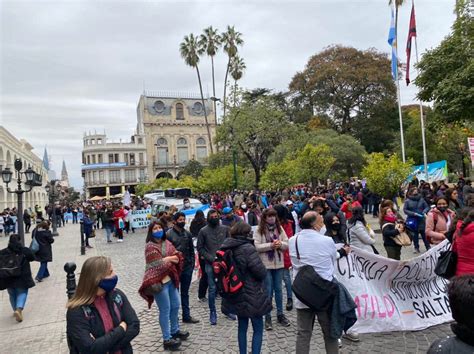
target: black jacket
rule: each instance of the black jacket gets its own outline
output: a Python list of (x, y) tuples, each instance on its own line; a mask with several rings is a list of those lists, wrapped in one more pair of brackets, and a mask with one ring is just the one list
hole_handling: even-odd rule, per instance
[(175, 248), (183, 254), (184, 260), (184, 266), (183, 270), (188, 270), (194, 268), (195, 258), (193, 241), (192, 234), (188, 231), (184, 229), (182, 231), (178, 231), (175, 226), (167, 232), (167, 239), (173, 244)]
[(220, 248), (224, 241), (229, 235), (229, 228), (225, 226), (221, 225), (214, 227), (207, 225), (199, 231), (198, 237), (197, 248), (199, 255), (208, 263), (212, 263), (214, 260), (216, 255), (216, 251)]
[(264, 315), (271, 311), (272, 307), (271, 301), (267, 293), (265, 286), (266, 268), (262, 262), (253, 243), (253, 239), (249, 239), (244, 236), (236, 236), (238, 237), (227, 238), (222, 245), (221, 249), (232, 249), (234, 259), (244, 281), (244, 287), (236, 296), (231, 299), (223, 298), (222, 307), (223, 313), (233, 313), (240, 317), (246, 317), (250, 318)]
[[(396, 244), (392, 237), (399, 235), (399, 231), (395, 228), (395, 224), (391, 223), (384, 223), (382, 226), (382, 231), (383, 238), (384, 242), (384, 246), (395, 247), (401, 247), (400, 245)], [(383, 225), (385, 225), (386, 224), (387, 224), (384, 228)]]
[(257, 226), (258, 224), (258, 218), (255, 212), (256, 211), (250, 210), (248, 213), (247, 217), (248, 219), (248, 224), (251, 226)]
[(41, 262), (52, 262), (52, 248), (51, 244), (54, 243), (54, 239), (51, 233), (52, 231), (35, 228), (33, 231), (32, 237), (36, 237), (36, 239), (39, 245), (39, 249), (35, 255), (36, 261)]
[(197, 238), (200, 230), (207, 225), (206, 221), (204, 220), (201, 222), (199, 222), (195, 219), (194, 218), (191, 222), (190, 227), (190, 231), (192, 235), (192, 236)]
[[(68, 310), (66, 315), (67, 323), (67, 336), (69, 341), (69, 345), (73, 347), (72, 353), (95, 353), (99, 354), (108, 353), (112, 353), (119, 350), (124, 354), (134, 353), (130, 342), (139, 334), (140, 328), (140, 322), (135, 312), (124, 293), (117, 288), (105, 296), (114, 325), (114, 329), (106, 334), (103, 324), (98, 311), (93, 304), (80, 307)], [(119, 324), (123, 321), (127, 323), (127, 332)], [(117, 317), (115, 306), (120, 314), (120, 318)]]
[(0, 255), (10, 254), (8, 253), (22, 254), (24, 255), (22, 264), (21, 269), (21, 275), (17, 277), (12, 277), (0, 279), (0, 290), (4, 290), (8, 288), (31, 288), (35, 286), (35, 283), (32, 277), (31, 273), (30, 262), (34, 260), (34, 256), (30, 249), (25, 247), (21, 247), (19, 243), (16, 247), (10, 245), (6, 248), (0, 251)]

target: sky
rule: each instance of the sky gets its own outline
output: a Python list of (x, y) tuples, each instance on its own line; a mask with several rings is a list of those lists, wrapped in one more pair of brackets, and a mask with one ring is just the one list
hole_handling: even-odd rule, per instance
[[(302, 70), (310, 57), (330, 45), (337, 44), (363, 49), (374, 48), (389, 55), (390, 49), (387, 40), (390, 18), (389, 0), (330, 0), (284, 1), (274, 0), (233, 1), (227, 0), (201, 1), (160, 0), (148, 1), (76, 0), (46, 1), (0, 0), (0, 123), (18, 138), (24, 138), (34, 146), (36, 154), (41, 158), (46, 145), (51, 156), (52, 167), (60, 174), (62, 160), (66, 160), (71, 184), (78, 189), (82, 189), (81, 164), (82, 137), (85, 132), (106, 132), (109, 140), (129, 140), (136, 127), (136, 105), (143, 90), (200, 92), (195, 71), (185, 65), (179, 54), (179, 45), (185, 35), (191, 33), (198, 34), (211, 25), (222, 31), (231, 24), (242, 34), (245, 43), (239, 51), (247, 66), (240, 85), (249, 89), (264, 87), (277, 91), (286, 90), (295, 73)], [(435, 47), (449, 33), (454, 17), (454, 0), (416, 0), (418, 47), (421, 56), (427, 49)], [(399, 29), (399, 55), (402, 62), (406, 60), (405, 49), (411, 5), (410, 1), (400, 8)], [(221, 51), (215, 59), (217, 96), (221, 98), (227, 58)], [(210, 60), (203, 56), (200, 65), (204, 91), (212, 93)], [(401, 84), (401, 104), (415, 103), (416, 86)], [(416, 76), (416, 71), (411, 69), (412, 77)]]

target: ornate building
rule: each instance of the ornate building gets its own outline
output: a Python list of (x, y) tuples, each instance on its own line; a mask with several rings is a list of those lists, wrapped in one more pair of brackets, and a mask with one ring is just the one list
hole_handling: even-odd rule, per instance
[(64, 188), (69, 188), (70, 184), (69, 185), (68, 173), (66, 167), (66, 165), (64, 159), (62, 164), (61, 179), (61, 183), (60, 181), (61, 186), (66, 187)]
[[(204, 109), (200, 96), (191, 94), (155, 92), (145, 91), (140, 97), (137, 109), (137, 133), (145, 135), (148, 163), (147, 168), (150, 179), (168, 176), (170, 178), (176, 177), (181, 169), (192, 159), (202, 162), (209, 156), (211, 148), (205, 121)], [(216, 118), (211, 99), (205, 98), (205, 105), (212, 139), (215, 139), (216, 127)]]

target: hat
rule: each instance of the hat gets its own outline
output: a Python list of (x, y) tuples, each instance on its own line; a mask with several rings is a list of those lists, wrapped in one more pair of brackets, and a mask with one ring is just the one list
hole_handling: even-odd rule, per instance
[(293, 205), (293, 202), (291, 200), (287, 200), (286, 204), (287, 206), (292, 205)]
[(226, 207), (223, 209), (223, 213), (225, 214), (229, 214), (233, 212), (231, 211), (233, 211), (231, 207)]

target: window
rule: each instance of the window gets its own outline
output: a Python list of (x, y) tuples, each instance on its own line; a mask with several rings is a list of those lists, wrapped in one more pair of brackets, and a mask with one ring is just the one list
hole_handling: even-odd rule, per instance
[(140, 169), (139, 171), (140, 177), (140, 181), (145, 181), (145, 175), (146, 177), (145, 173), (145, 169)]
[(93, 182), (95, 185), (98, 181), (98, 173), (97, 171), (93, 171)]
[(96, 164), (96, 155), (92, 155), (92, 163), (95, 164)]
[(102, 139), (97, 139), (97, 144), (101, 145), (102, 143)]
[(168, 159), (168, 148), (166, 147), (158, 147), (158, 165), (167, 165), (169, 160)]
[(189, 160), (188, 155), (188, 151), (187, 142), (185, 138), (179, 138), (177, 142), (178, 148), (177, 147), (178, 155), (178, 164), (181, 165), (185, 165), (188, 161)]
[(143, 139), (142, 138), (138, 138), (138, 144), (142, 144), (143, 143)]
[(88, 155), (87, 158), (87, 163), (88, 165), (92, 162), (90, 160), (90, 155)]
[(198, 114), (202, 113), (203, 111), (203, 106), (201, 102), (195, 102), (193, 106), (193, 111)]
[(159, 146), (161, 145), (165, 145), (166, 147), (167, 143), (167, 140), (164, 138), (159, 138), (157, 141), (157, 145)]
[(128, 166), (129, 162), (129, 155), (130, 154), (126, 153), (124, 155), (124, 161)]
[(104, 171), (99, 171), (99, 183), (101, 184), (105, 184), (105, 178)]
[(129, 155), (130, 161), (130, 165), (133, 166), (135, 165), (135, 155), (134, 153), (130, 153)]
[(110, 170), (109, 173), (109, 177), (110, 183), (120, 183), (121, 181), (120, 174), (120, 170)]
[(82, 156), (82, 162), (85, 166), (86, 162), (86, 158), (84, 154)]
[(125, 182), (136, 182), (136, 172), (133, 168), (132, 170), (126, 170), (125, 173)]
[(143, 165), (144, 163), (144, 155), (143, 153), (139, 153), (139, 165)]
[(187, 145), (187, 142), (185, 138), (179, 138), (177, 142), (177, 145)]
[(108, 161), (109, 163), (113, 163), (114, 161), (114, 155), (113, 154), (109, 154), (108, 157)]
[(162, 113), (163, 112), (165, 108), (165, 104), (162, 101), (158, 100), (159, 101), (155, 101), (154, 106), (155, 111), (159, 113)]
[(177, 103), (176, 106), (176, 119), (180, 120), (184, 120), (184, 107), (182, 103)]
[(98, 163), (103, 163), (103, 156), (104, 155), (100, 154), (98, 156)]
[(95, 139), (92, 139), (90, 140), (92, 145), (95, 145)]
[(114, 154), (114, 162), (117, 163), (119, 162), (119, 154)]
[(202, 161), (206, 158), (207, 158), (207, 151), (206, 140), (203, 138), (201, 137), (196, 140), (196, 150), (197, 160), (201, 162)]

